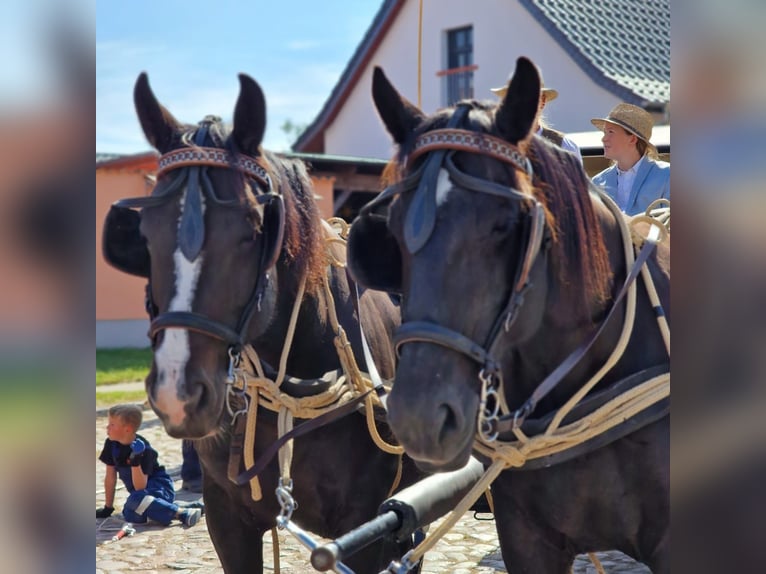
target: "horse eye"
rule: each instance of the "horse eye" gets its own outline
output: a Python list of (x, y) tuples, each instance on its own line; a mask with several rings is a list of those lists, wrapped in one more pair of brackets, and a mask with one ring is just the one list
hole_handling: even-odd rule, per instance
[(499, 221), (495, 222), (491, 229), (492, 235), (500, 235), (504, 236), (510, 233), (515, 225), (515, 221), (511, 218), (506, 218)]

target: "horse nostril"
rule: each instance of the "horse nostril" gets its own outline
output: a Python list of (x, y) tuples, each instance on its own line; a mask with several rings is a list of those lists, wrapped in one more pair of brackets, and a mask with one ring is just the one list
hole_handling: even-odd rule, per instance
[(197, 407), (200, 409), (205, 408), (209, 396), (207, 387), (204, 382), (198, 382), (195, 386), (197, 387), (196, 391), (197, 397)]
[(444, 443), (449, 435), (459, 431), (462, 426), (462, 418), (456, 409), (447, 403), (443, 403), (437, 407), (437, 421), (441, 420), (438, 437), (439, 443)]

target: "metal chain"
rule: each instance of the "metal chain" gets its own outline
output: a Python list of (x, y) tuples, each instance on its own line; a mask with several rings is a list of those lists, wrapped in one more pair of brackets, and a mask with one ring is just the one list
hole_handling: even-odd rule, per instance
[[(229, 360), (226, 381), (225, 383), (227, 387), (225, 395), (225, 403), (228, 413), (232, 416), (231, 425), (234, 426), (238, 415), (246, 415), (249, 407), (249, 398), (245, 391), (244, 379), (240, 369), (241, 361), (241, 351), (230, 346), (228, 350)], [(234, 411), (231, 401), (232, 397), (241, 398), (244, 402), (244, 408)], [(242, 389), (237, 389), (235, 385), (241, 376), (243, 379)]]
[(479, 410), (479, 415), (477, 421), (477, 431), (481, 439), (489, 443), (495, 441), (498, 435), (497, 431), (493, 431), (496, 427), (499, 418), (500, 402), (500, 398), (497, 391), (498, 385), (494, 382), (498, 379), (495, 373), (482, 368), (479, 373), (479, 378), (481, 382), (481, 390)]
[(276, 490), (276, 495), (280, 505), (280, 512), (276, 519), (277, 528), (284, 529), (290, 521), (294, 511), (298, 508), (298, 504), (292, 495), (293, 483), (293, 479), (287, 479), (286, 483), (284, 478), (280, 477), (278, 486)]

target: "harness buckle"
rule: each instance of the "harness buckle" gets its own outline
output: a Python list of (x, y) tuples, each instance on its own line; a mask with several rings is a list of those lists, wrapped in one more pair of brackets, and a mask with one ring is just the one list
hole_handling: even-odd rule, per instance
[(522, 288), (513, 294), (510, 308), (504, 321), (503, 328), (507, 334), (518, 316), (517, 312), (524, 303), (524, 297), (526, 293), (531, 286), (532, 283), (526, 282)]
[(514, 430), (519, 429), (531, 412), (532, 410), (532, 405), (528, 400), (518, 409), (514, 412), (512, 424), (512, 429)]

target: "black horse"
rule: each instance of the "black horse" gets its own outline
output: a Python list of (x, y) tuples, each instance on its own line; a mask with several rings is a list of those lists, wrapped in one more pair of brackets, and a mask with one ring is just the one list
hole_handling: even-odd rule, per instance
[[(501, 428), (490, 412), (479, 415), (482, 386), (502, 378), (499, 403), (523, 420), (543, 421), (560, 407), (606, 362), (621, 332), (626, 305), (613, 305), (627, 272), (619, 218), (596, 194), (574, 156), (530, 133), (537, 110), (541, 82), (537, 68), (527, 59), (520, 58), (504, 99), (498, 104), (467, 100), (428, 117), (400, 95), (378, 68), (373, 75), (373, 98), (381, 118), (399, 148), (394, 164), (397, 182), (366, 208), (352, 226), (349, 242), (349, 266), (358, 281), (368, 286), (397, 291), (402, 294), (402, 325), (395, 338), (400, 357), (389, 405), (389, 423), (408, 453), (425, 470), (450, 470), (462, 466), (471, 454), (479, 424), (486, 436)], [(669, 398), (652, 405), (640, 428), (617, 427), (621, 433), (603, 437), (606, 443), (570, 456), (503, 472), (492, 486), (497, 527), (504, 560), (512, 572), (567, 573), (576, 554), (617, 548), (659, 572), (669, 572)], [(646, 370), (668, 373), (669, 357), (646, 291), (639, 284), (635, 321), (625, 352), (592, 392), (600, 399), (608, 397), (613, 385)], [(552, 390), (541, 395), (533, 412), (521, 408), (542, 381), (582, 344), (592, 339), (593, 344)], [(661, 243), (647, 261), (663, 307), (669, 312), (669, 247)], [(387, 219), (371, 208), (391, 200)], [(593, 336), (613, 306), (614, 311), (597, 337)]]
[[(279, 157), (260, 148), (265, 126), (265, 100), (258, 83), (243, 74), (231, 131), (212, 115), (195, 126), (180, 124), (155, 98), (144, 73), (137, 80), (134, 95), (138, 117), (146, 137), (160, 153), (158, 178), (152, 195), (113, 206), (105, 224), (105, 258), (121, 270), (149, 278), (147, 301), (152, 319), (153, 363), (145, 384), (150, 403), (171, 436), (194, 439), (204, 471), (203, 489), (210, 535), (226, 573), (263, 571), (262, 535), (273, 526), (280, 508), (274, 495), (280, 473), (275, 458), (260, 475), (263, 499), (254, 503), (249, 486), (237, 486), (227, 475), (232, 434), (230, 410), (226, 409), (228, 354), (248, 342), (266, 364), (278, 365), (300, 283), (305, 278), (305, 290), (286, 369), (291, 376), (311, 380), (340, 367), (322, 281), (328, 277), (340, 321), (364, 370), (360, 331), (351, 288), (343, 269), (330, 265), (323, 226), (304, 164)], [(336, 537), (374, 516), (395, 480), (399, 459), (378, 449), (370, 437), (363, 417), (353, 414), (296, 439), (291, 472), (298, 509), (293, 518), (301, 527), (325, 537)], [(386, 294), (366, 291), (359, 301), (360, 313), (372, 354), (383, 377), (393, 377), (394, 363), (391, 336), (399, 321), (399, 312)], [(377, 572), (409, 547), (389, 541), (372, 546), (347, 562), (358, 572)], [(277, 415), (261, 407), (257, 420), (255, 459), (277, 439)], [(286, 381), (282, 390), (304, 391)], [(341, 248), (335, 257), (346, 256)]]

